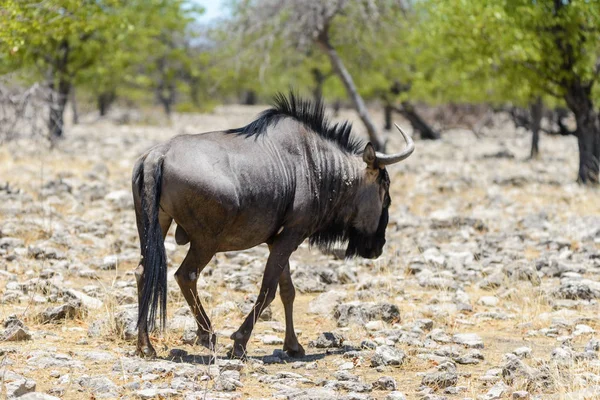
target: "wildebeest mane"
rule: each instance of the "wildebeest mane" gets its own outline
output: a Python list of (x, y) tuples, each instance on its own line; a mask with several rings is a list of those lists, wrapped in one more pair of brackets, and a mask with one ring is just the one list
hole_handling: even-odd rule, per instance
[(357, 155), (361, 154), (364, 148), (364, 144), (362, 140), (356, 138), (352, 133), (352, 126), (350, 122), (336, 123), (331, 123), (325, 115), (325, 108), (322, 99), (314, 101), (302, 98), (291, 91), (287, 96), (280, 92), (274, 96), (273, 107), (262, 112), (254, 121), (243, 127), (228, 130), (227, 133), (235, 133), (247, 136), (247, 137), (259, 135), (265, 132), (269, 126), (275, 125), (280, 120), (287, 117), (292, 118), (301, 123), (325, 139), (335, 143), (344, 151), (348, 153)]
[(315, 246), (325, 252), (329, 252), (340, 245), (344, 245), (349, 239), (349, 227), (342, 222), (334, 221), (313, 234), (309, 238), (309, 242), (310, 246)]

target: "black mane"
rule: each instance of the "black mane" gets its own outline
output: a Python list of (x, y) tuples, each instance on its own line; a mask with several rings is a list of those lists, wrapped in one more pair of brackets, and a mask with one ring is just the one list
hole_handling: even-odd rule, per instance
[(312, 234), (309, 238), (309, 245), (317, 247), (324, 253), (331, 253), (337, 246), (345, 246), (349, 240), (350, 234), (350, 229), (347, 225), (340, 221), (334, 221)]
[(275, 124), (283, 118), (288, 117), (292, 118), (301, 123), (325, 139), (335, 143), (345, 152), (356, 155), (361, 154), (364, 148), (364, 143), (352, 135), (351, 131), (352, 125), (348, 122), (332, 124), (325, 115), (325, 108), (322, 99), (315, 101), (300, 98), (291, 91), (287, 97), (282, 93), (278, 93), (274, 96), (273, 107), (262, 112), (254, 121), (243, 127), (228, 130), (227, 133), (235, 133), (244, 135), (248, 137), (262, 134), (266, 131), (268, 127)]

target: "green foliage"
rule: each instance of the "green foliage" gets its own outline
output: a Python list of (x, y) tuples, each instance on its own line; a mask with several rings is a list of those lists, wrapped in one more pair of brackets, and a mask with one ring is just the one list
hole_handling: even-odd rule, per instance
[(175, 111), (181, 113), (209, 113), (213, 111), (219, 104), (217, 101), (208, 99), (201, 102), (199, 106), (190, 101), (178, 102), (175, 107)]
[[(561, 100), (565, 93), (565, 86), (577, 79), (589, 80), (593, 78), (596, 60), (599, 54), (600, 7), (596, 1), (580, 0), (560, 1), (560, 10), (555, 9), (556, 1), (506, 0), (430, 0), (418, 3), (417, 14), (420, 22), (411, 37), (416, 63), (415, 85), (442, 101), (460, 101), (501, 103), (508, 101), (525, 105), (539, 95)], [(569, 60), (564, 59), (565, 47), (573, 49)]]
[[(128, 1), (126, 11), (129, 15), (128, 20), (133, 29), (129, 33), (126, 41), (121, 42), (110, 51), (104, 51), (99, 61), (93, 67), (82, 73), (79, 80), (80, 84), (97, 95), (104, 92), (119, 91), (121, 96), (133, 100), (137, 100), (137, 92), (145, 93), (142, 97), (148, 100), (148, 91), (157, 89), (160, 82), (164, 81), (168, 85), (177, 86), (178, 80), (183, 77), (191, 77), (199, 75), (196, 62), (197, 57), (185, 47), (194, 38), (188, 27), (202, 11), (199, 7), (189, 7), (185, 1)], [(119, 88), (128, 88), (120, 91)]]
[[(390, 7), (384, 15), (380, 16), (376, 25), (360, 29), (356, 33), (356, 21), (349, 20), (344, 14), (337, 19), (331, 28), (332, 32), (332, 40), (353, 77), (361, 95), (367, 99), (380, 99), (397, 100), (407, 97), (406, 91), (398, 96), (393, 96), (389, 89), (396, 82), (405, 85), (413, 83), (414, 68), (407, 39), (408, 35), (412, 29), (410, 16), (405, 14), (400, 7)], [(412, 96), (416, 95), (413, 90)]]
[[(0, 11), (3, 22), (0, 28), (0, 48), (10, 50), (0, 53), (0, 73), (19, 72), (33, 80), (63, 81), (79, 86), (95, 95), (108, 92), (120, 92), (129, 94), (129, 90), (118, 90), (125, 87), (147, 90), (156, 89), (160, 79), (176, 86), (178, 78), (200, 78), (202, 65), (202, 54), (195, 53), (187, 46), (194, 37), (189, 27), (203, 10), (199, 7), (182, 0), (49, 0), (41, 2), (30, 0), (12, 0), (4, 2)], [(136, 93), (131, 93), (131, 97), (137, 97)]]
[[(313, 71), (317, 70), (327, 77), (323, 86), (324, 99), (332, 100), (347, 97), (347, 92), (337, 76), (332, 71), (331, 63), (315, 42), (309, 27), (302, 30), (295, 25), (294, 20), (298, 12), (294, 7), (294, 1), (285, 2), (281, 10), (267, 19), (256, 20), (250, 9), (261, 9), (260, 1), (234, 1), (232, 7), (232, 23), (223, 27), (220, 33), (223, 53), (219, 58), (234, 66), (233, 80), (246, 89), (252, 89), (265, 99), (277, 91), (284, 91), (291, 87), (299, 89), (305, 96), (314, 91), (316, 83)], [(343, 11), (336, 14), (329, 23), (328, 34), (333, 45), (356, 81), (360, 94), (368, 98), (380, 98), (382, 92), (388, 92), (393, 79), (406, 64), (401, 58), (403, 51), (392, 51), (402, 48), (403, 42), (396, 39), (402, 38), (401, 10), (396, 1), (375, 1), (377, 10), (370, 9), (366, 2), (348, 2)], [(241, 33), (233, 34), (240, 25), (246, 27)]]
[(258, 43), (260, 35), (246, 35), (242, 38), (231, 37), (228, 27), (224, 26), (213, 30), (211, 38), (215, 41), (216, 45), (212, 52), (213, 66), (204, 72), (211, 77), (221, 95), (233, 95), (238, 96), (247, 91), (252, 90), (262, 99), (270, 99), (275, 92), (292, 88), (310, 87), (312, 81), (310, 70), (313, 66), (322, 66), (325, 60), (315, 61), (311, 52), (300, 52), (286, 44), (283, 40), (275, 38), (268, 46), (268, 50), (261, 47), (265, 43)]
[(43, 2), (20, 0), (5, 2), (1, 11), (3, 22), (0, 31), (0, 48), (10, 50), (0, 54), (0, 73), (6, 73), (25, 68), (31, 68), (42, 77), (50, 73), (57, 79), (71, 79), (81, 71), (95, 64), (104, 51), (108, 51), (126, 40), (127, 36), (134, 28), (128, 21), (128, 15), (122, 11), (126, 2), (117, 0), (89, 1), (68, 0)]
[[(0, 74), (18, 71), (25, 80), (66, 80), (93, 95), (114, 92), (135, 102), (152, 103), (164, 88), (174, 88), (181, 103), (180, 110), (193, 110), (219, 99), (238, 97), (250, 89), (263, 99), (271, 98), (272, 93), (294, 87), (307, 95), (316, 89), (315, 70), (326, 76), (323, 86), (325, 98), (331, 100), (346, 97), (344, 86), (332, 72), (330, 62), (311, 40), (299, 40), (294, 44), (286, 31), (291, 13), (283, 12), (239, 36), (235, 30), (236, 24), (243, 20), (253, 1), (231, 1), (233, 23), (220, 25), (207, 34), (193, 24), (202, 9), (185, 0), (5, 0), (0, 7)], [(402, 10), (394, 0), (377, 2), (382, 11), (374, 18), (361, 2), (349, 2), (346, 10), (332, 18), (328, 30), (329, 38), (341, 57), (364, 98), (397, 101), (408, 99), (433, 103), (457, 102), (514, 103), (524, 106), (541, 94), (547, 104), (562, 104), (566, 86), (576, 78), (591, 83), (597, 76), (596, 64), (600, 53), (600, 6), (596, 0), (564, 0), (558, 13), (553, 0), (424, 0), (412, 3), (413, 9)], [(397, 95), (391, 94), (390, 87), (396, 82), (411, 88)], [(571, 49), (571, 59), (564, 61), (564, 47)], [(595, 84), (592, 97), (600, 100), (600, 89)]]
[[(597, 0), (564, 0), (560, 11), (556, 13), (554, 0), (424, 0), (412, 3), (414, 8), (403, 10), (390, 4), (374, 24), (360, 23), (361, 2), (350, 2), (349, 9), (333, 18), (329, 27), (330, 39), (353, 77), (361, 95), (368, 99), (385, 98), (389, 101), (413, 100), (434, 103), (461, 102), (503, 104), (508, 102), (525, 106), (540, 95), (547, 105), (562, 105), (565, 85), (574, 79), (592, 80), (597, 74), (595, 67), (600, 51), (600, 5)], [(309, 88), (315, 85), (310, 70), (316, 67), (328, 72), (330, 68), (327, 61), (312, 43), (291, 44), (285, 32), (290, 14), (282, 12), (259, 26), (242, 40), (226, 42), (234, 59), (242, 66), (235, 70), (244, 77), (239, 83), (260, 93), (269, 93), (291, 86)], [(344, 90), (337, 78), (332, 76), (325, 84), (325, 96), (331, 98), (344, 96)], [(251, 2), (234, 2), (234, 21), (244, 21)], [(572, 65), (564, 66), (562, 46), (573, 48)], [(396, 95), (390, 94), (390, 87), (396, 82), (411, 89)], [(599, 97), (599, 90), (595, 87), (594, 97)]]

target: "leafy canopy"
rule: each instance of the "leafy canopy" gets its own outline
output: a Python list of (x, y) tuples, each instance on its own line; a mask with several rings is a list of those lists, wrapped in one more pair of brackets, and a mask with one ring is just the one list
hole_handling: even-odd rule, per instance
[(53, 79), (64, 79), (88, 84), (99, 92), (109, 89), (126, 80), (134, 81), (140, 77), (138, 67), (162, 56), (172, 59), (184, 58), (181, 48), (173, 49), (172, 42), (188, 35), (188, 26), (203, 9), (180, 0), (49, 0), (41, 2), (34, 0), (6, 0), (0, 10), (0, 48), (9, 50), (0, 53), (0, 73), (19, 71), (33, 72), (35, 79), (46, 78), (51, 75)]
[(565, 94), (565, 88), (575, 80), (591, 83), (597, 78), (600, 52), (600, 4), (593, 0), (428, 0), (419, 3), (416, 8), (419, 19), (419, 24), (411, 39), (415, 53), (417, 68), (417, 79), (426, 91), (441, 99), (447, 100), (479, 102), (505, 102), (528, 103), (539, 95), (561, 99)]

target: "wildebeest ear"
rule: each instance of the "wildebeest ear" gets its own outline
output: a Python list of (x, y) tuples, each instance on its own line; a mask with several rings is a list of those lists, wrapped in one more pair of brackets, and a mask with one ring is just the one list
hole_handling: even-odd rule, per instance
[(376, 153), (374, 148), (373, 146), (370, 142), (366, 144), (363, 154), (363, 161), (367, 164), (369, 168), (375, 168), (376, 166)]

